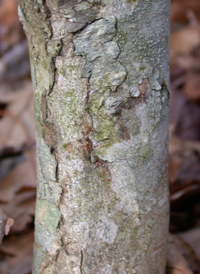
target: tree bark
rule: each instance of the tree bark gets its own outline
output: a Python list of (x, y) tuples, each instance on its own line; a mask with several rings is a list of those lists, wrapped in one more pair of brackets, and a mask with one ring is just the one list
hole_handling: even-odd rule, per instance
[(66, 274), (134, 274), (164, 274), (166, 265), (166, 248), (168, 228), (168, 140), (169, 84), (168, 64), (169, 54), (169, 0), (24, 0), (20, 0), (19, 13), (28, 39), (35, 99), (35, 113), (37, 136), (37, 184), (37, 204), (35, 226), (35, 248), (33, 274), (53, 273)]

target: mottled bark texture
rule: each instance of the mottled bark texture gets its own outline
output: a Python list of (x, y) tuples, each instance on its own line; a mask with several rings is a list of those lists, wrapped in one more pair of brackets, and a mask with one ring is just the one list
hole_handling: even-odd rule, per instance
[(19, 13), (28, 38), (35, 98), (35, 111), (37, 135), (38, 188), (37, 199), (35, 240), (34, 274), (134, 274), (161, 274), (165, 273), (168, 223), (167, 155), (168, 149), (168, 107), (169, 99), (168, 76), (169, 0), (45, 0), (20, 0)]

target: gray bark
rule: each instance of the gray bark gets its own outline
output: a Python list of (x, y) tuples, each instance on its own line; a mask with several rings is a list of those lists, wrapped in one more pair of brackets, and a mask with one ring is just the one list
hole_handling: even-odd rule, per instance
[(37, 174), (38, 178), (36, 219), (35, 224), (35, 249), (33, 274), (53, 273), (66, 274), (134, 274), (164, 274), (166, 263), (166, 247), (168, 228), (168, 127), (169, 93), (168, 65), (169, 53), (169, 0), (72, 0), (20, 0), (19, 13), (28, 38), (35, 99), (35, 112), (37, 136)]

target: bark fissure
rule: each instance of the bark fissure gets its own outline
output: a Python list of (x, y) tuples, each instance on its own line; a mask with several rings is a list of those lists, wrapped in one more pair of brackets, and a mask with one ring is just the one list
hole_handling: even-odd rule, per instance
[(80, 273), (83, 274), (82, 268), (83, 264), (83, 251), (81, 249), (81, 253), (80, 266)]
[(56, 83), (57, 70), (55, 66), (56, 59), (59, 55), (60, 56), (62, 50), (63, 42), (61, 39), (58, 44), (58, 51), (55, 56), (53, 56), (51, 63), (52, 63), (53, 77), (53, 81), (52, 85), (49, 90), (47, 94), (49, 97), (51, 94), (51, 93), (54, 89), (55, 81)]

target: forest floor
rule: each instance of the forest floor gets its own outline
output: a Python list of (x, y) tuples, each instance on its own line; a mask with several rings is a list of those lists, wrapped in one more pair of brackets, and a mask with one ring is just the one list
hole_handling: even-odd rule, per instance
[[(8, 216), (14, 220), (14, 224), (0, 246), (0, 274), (30, 274), (33, 252), (34, 228), (34, 217), (36, 190), (35, 132), (34, 123), (33, 95), (30, 74), (30, 68), (27, 42), (17, 14), (17, 0), (0, 0), (0, 209)], [(169, 153), (169, 180), (171, 211), (170, 216), (170, 232), (179, 237), (170, 236), (167, 274), (192, 274), (200, 274), (200, 0), (172, 0), (171, 7), (171, 40), (170, 51), (171, 83), (171, 107)]]

